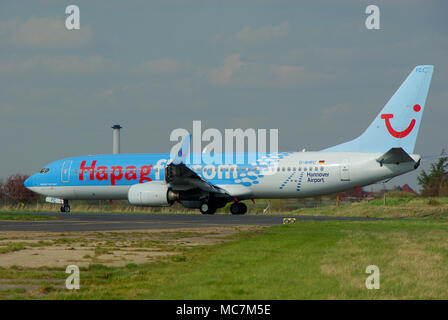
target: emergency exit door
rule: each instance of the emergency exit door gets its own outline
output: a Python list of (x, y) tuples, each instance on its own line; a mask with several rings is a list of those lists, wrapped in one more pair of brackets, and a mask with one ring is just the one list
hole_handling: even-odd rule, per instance
[(344, 159), (340, 166), (340, 180), (343, 181), (350, 181), (350, 166), (349, 159)]

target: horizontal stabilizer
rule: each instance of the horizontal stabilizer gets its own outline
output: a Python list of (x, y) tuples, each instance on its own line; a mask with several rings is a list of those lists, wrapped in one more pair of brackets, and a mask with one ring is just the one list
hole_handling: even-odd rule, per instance
[(396, 148), (392, 148), (384, 154), (378, 158), (377, 159), (378, 162), (386, 164), (395, 164), (407, 162), (416, 162), (410, 156), (403, 148), (397, 147)]

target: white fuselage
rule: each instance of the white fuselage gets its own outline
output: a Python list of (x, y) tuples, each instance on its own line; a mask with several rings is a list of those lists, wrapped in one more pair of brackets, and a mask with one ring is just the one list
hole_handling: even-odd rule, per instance
[[(231, 195), (233, 190), (239, 190), (235, 193), (241, 194), (241, 189), (247, 190), (245, 198), (297, 198), (324, 195), (364, 186), (392, 178), (413, 170), (416, 163), (408, 162), (397, 164), (380, 164), (376, 159), (382, 155), (378, 153), (335, 152), (290, 152), (283, 157), (274, 161), (257, 160), (256, 163), (229, 166), (221, 165), (187, 165), (200, 176), (211, 183), (228, 191)], [(123, 169), (123, 177), (112, 184), (107, 181), (98, 181), (97, 171), (98, 167), (94, 167), (91, 172), (85, 170), (80, 177), (79, 164), (85, 157), (73, 158), (69, 160), (61, 160), (60, 168), (52, 169), (61, 173), (51, 179), (36, 180), (34, 184), (28, 188), (35, 192), (48, 196), (66, 199), (127, 199), (129, 189), (132, 185), (149, 181), (126, 180), (126, 165), (133, 164), (132, 155), (127, 155), (127, 159), (118, 161), (119, 157), (109, 156), (107, 160), (109, 169), (115, 164), (120, 164)], [(169, 159), (159, 158), (147, 176), (152, 181), (164, 181), (164, 169)], [(134, 163), (137, 168), (143, 163), (149, 163), (139, 159)], [(420, 159), (420, 155), (410, 155), (416, 162)], [(86, 166), (92, 162), (87, 162)]]

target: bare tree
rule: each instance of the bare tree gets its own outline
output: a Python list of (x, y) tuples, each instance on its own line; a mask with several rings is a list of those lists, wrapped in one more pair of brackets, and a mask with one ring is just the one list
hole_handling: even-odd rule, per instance
[(37, 199), (38, 195), (24, 187), (24, 181), (30, 176), (21, 174), (14, 174), (9, 177), (6, 181), (3, 186), (4, 191), (8, 197), (17, 202), (30, 202)]
[(4, 202), (7, 197), (5, 192), (4, 190), (4, 186), (3, 181), (4, 180), (0, 179), (0, 202)]

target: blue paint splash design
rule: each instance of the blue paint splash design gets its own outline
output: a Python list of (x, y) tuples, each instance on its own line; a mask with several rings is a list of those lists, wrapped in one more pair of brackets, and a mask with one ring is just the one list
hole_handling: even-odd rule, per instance
[(238, 172), (238, 178), (232, 179), (235, 184), (239, 184), (248, 187), (252, 185), (259, 184), (260, 179), (264, 177), (263, 171), (271, 167), (275, 164), (278, 164), (279, 160), (283, 159), (290, 155), (294, 152), (280, 152), (278, 153), (267, 153), (260, 157), (261, 158), (256, 160), (256, 163), (250, 163), (252, 171), (247, 171), (242, 175), (241, 171)]

